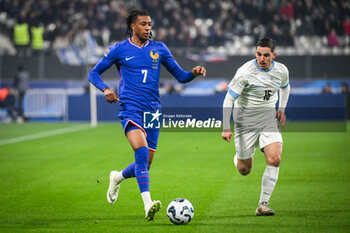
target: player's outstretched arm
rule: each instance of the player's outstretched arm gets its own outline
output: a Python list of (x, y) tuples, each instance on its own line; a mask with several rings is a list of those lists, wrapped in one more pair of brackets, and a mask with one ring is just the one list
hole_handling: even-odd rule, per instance
[(116, 103), (117, 100), (119, 102), (120, 101), (118, 97), (116, 95), (114, 91), (113, 91), (109, 88), (104, 88), (103, 91), (105, 98), (109, 103)]
[(205, 77), (206, 75), (206, 70), (205, 68), (200, 66), (197, 66), (193, 68), (192, 71), (191, 70), (193, 76), (198, 77), (196, 76), (201, 76)]
[(108, 88), (108, 87), (103, 81), (101, 77), (101, 74), (108, 69), (113, 65), (116, 59), (116, 57), (112, 55), (112, 52), (109, 52), (103, 56), (95, 66), (89, 73), (88, 78), (91, 83), (97, 88), (101, 91), (103, 92), (104, 89)]

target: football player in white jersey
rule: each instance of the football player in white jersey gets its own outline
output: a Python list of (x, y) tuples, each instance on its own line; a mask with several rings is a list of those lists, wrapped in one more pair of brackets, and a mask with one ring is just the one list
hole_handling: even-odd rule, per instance
[[(275, 211), (269, 208), (268, 202), (276, 184), (278, 176), (283, 144), (282, 138), (278, 124), (284, 126), (286, 118), (284, 111), (288, 101), (290, 89), (289, 80), (289, 73), (287, 67), (281, 63), (274, 61), (276, 55), (275, 51), (276, 43), (273, 39), (266, 37), (257, 42), (255, 53), (256, 58), (247, 62), (238, 69), (234, 77), (228, 87), (226, 96), (223, 105), (223, 127), (222, 138), (228, 142), (231, 142), (232, 134), (230, 124), (233, 102), (234, 104), (233, 116), (234, 122), (234, 138), (236, 153), (234, 157), (234, 163), (241, 175), (248, 175), (252, 168), (253, 160), (253, 156), (258, 146), (265, 155), (267, 166), (262, 177), (260, 200), (255, 215), (260, 216), (274, 215)], [(277, 94), (279, 90), (279, 106), (276, 112)]]

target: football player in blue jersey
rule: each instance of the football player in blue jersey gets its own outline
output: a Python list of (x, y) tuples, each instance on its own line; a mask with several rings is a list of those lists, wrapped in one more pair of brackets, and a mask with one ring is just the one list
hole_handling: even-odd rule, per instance
[[(151, 40), (152, 34), (152, 22), (148, 12), (144, 10), (133, 10), (126, 19), (127, 29), (127, 39), (110, 47), (101, 59), (89, 73), (89, 79), (99, 90), (103, 91), (106, 100), (110, 103), (120, 102), (120, 111), (119, 116), (126, 136), (134, 152), (135, 161), (120, 172), (114, 170), (110, 174), (110, 182), (107, 194), (107, 200), (111, 205), (116, 202), (118, 195), (121, 181), (128, 178), (136, 177), (144, 204), (147, 222), (153, 220), (155, 215), (161, 207), (161, 201), (151, 201), (149, 184), (150, 180), (148, 171), (152, 162), (157, 146), (159, 132), (159, 128), (148, 128), (144, 127), (144, 113), (152, 113), (154, 119), (160, 116), (159, 77), (161, 63), (180, 83), (185, 83), (189, 82), (198, 76), (206, 76), (206, 69), (200, 66), (196, 66), (189, 72), (184, 71), (177, 63), (174, 59), (171, 53), (164, 43)], [(114, 64), (116, 66), (120, 76), (119, 89), (119, 98), (102, 80), (100, 75)]]

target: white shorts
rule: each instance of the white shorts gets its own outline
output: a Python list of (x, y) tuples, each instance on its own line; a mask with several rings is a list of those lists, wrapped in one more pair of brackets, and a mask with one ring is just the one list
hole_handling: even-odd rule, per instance
[(277, 124), (276, 123), (276, 128), (272, 130), (270, 129), (271, 125), (270, 124), (269, 130), (253, 131), (243, 132), (236, 134), (235, 132), (235, 139), (234, 137), (237, 158), (241, 160), (245, 160), (253, 157), (256, 150), (259, 145), (261, 149), (270, 144), (275, 142), (279, 142), (283, 143), (282, 136), (279, 129)]

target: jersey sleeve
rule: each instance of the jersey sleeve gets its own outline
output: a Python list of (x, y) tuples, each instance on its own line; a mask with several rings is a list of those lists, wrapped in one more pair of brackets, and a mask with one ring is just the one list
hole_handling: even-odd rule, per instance
[(88, 77), (90, 82), (97, 88), (102, 91), (103, 91), (104, 88), (108, 88), (108, 87), (103, 81), (101, 77), (101, 74), (113, 65), (118, 59), (118, 51), (119, 45), (117, 44), (113, 46), (112, 46), (106, 51), (104, 55), (95, 66), (89, 73)]
[(182, 83), (186, 83), (191, 81), (196, 77), (192, 75), (192, 72), (189, 72), (185, 71), (181, 68), (173, 57), (170, 51), (164, 43), (162, 43), (163, 48), (163, 52), (162, 63), (165, 67), (178, 81)]
[(236, 73), (234, 77), (229, 84), (227, 90), (230, 95), (237, 99), (240, 95), (247, 84), (247, 82), (245, 78), (244, 74), (240, 68)]
[(289, 83), (289, 71), (287, 67), (285, 66), (283, 66), (285, 70), (283, 78), (281, 84), (280, 88), (284, 89), (284, 88), (288, 87)]

